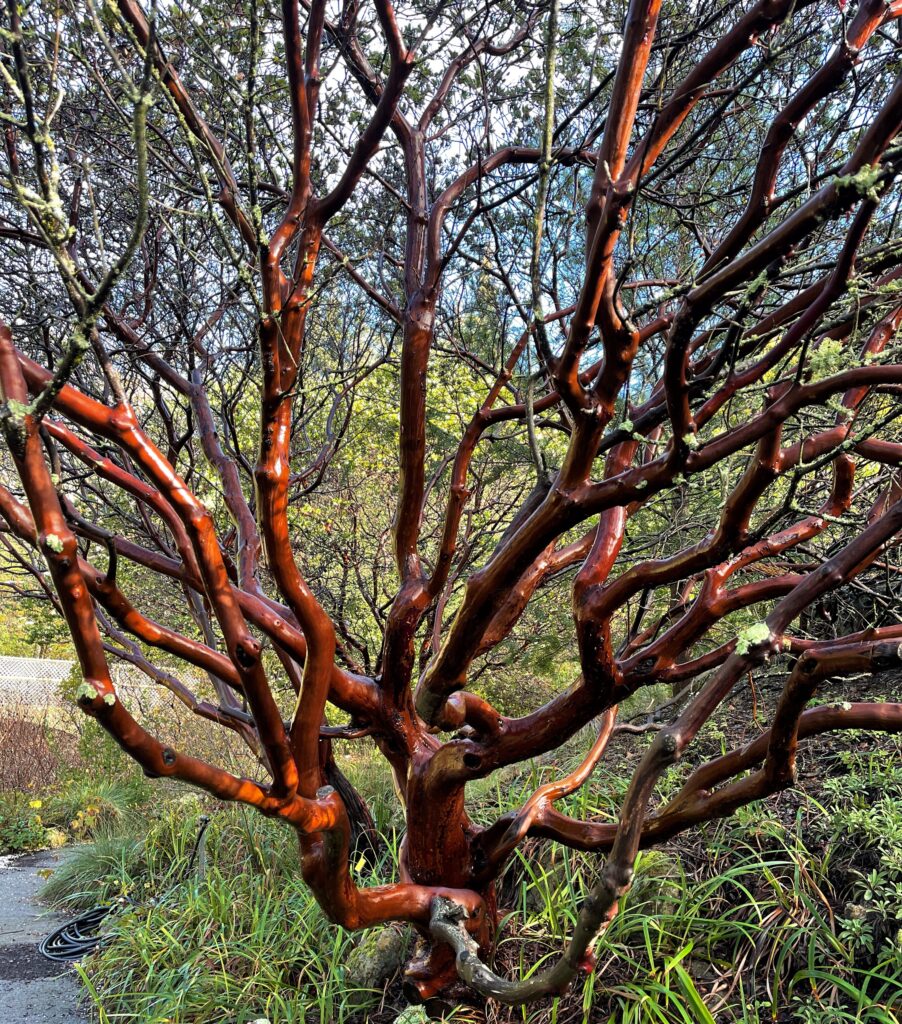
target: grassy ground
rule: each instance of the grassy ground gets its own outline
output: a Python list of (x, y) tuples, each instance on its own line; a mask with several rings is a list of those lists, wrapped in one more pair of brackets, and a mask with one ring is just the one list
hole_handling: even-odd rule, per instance
[[(902, 740), (862, 733), (802, 744), (798, 788), (722, 821), (692, 830), (638, 859), (637, 881), (597, 951), (597, 968), (566, 997), (519, 1010), (463, 1005), (446, 1010), (443, 1019), (484, 1024), (519, 1021), (533, 1024), (682, 1022), (830, 1024), (851, 1021), (899, 1024), (902, 1014)], [(80, 742), (78, 763), (24, 740), (8, 749), (24, 753), (11, 767), (29, 783), (0, 792), (0, 852), (72, 840), (84, 844), (48, 880), (45, 897), (67, 912), (118, 900), (122, 911), (109, 918), (104, 947), (80, 968), (87, 999), (101, 1024), (246, 1024), (265, 1016), (273, 1023), (389, 1024), (405, 1006), (398, 965), (415, 938), (401, 927), (348, 936), (326, 922), (300, 878), (294, 835), (245, 808), (223, 805), (158, 780), (149, 784), (111, 743), (86, 733)], [(524, 975), (559, 954), (599, 860), (532, 839), (520, 848), (498, 884), (504, 915), (495, 950), (495, 968), (507, 976)], [(486, 824), (579, 761), (591, 738), (587, 733), (546, 763), (529, 763), (469, 788), (468, 801), (474, 819)], [(403, 825), (385, 766), (371, 754), (359, 753), (342, 765), (367, 800), (388, 848), (380, 865), (359, 864), (359, 884), (391, 881)], [(758, 710), (773, 703), (760, 691), (739, 693), (699, 738), (694, 755), (663, 778), (658, 798), (666, 799), (693, 764), (752, 738), (766, 724)], [(561, 806), (579, 817), (613, 821), (645, 738), (617, 738), (590, 782)], [(188, 868), (202, 815), (211, 816), (203, 871)]]
[[(801, 760), (801, 789), (686, 835), (640, 857), (637, 882), (598, 951), (598, 967), (566, 997), (519, 1010), (460, 1006), (444, 1016), (458, 1021), (601, 1022), (899, 1022), (902, 986), (902, 750), (891, 737), (846, 736), (846, 754), (809, 744)], [(291, 834), (248, 811), (188, 796), (166, 802), (148, 817), (147, 808), (110, 813), (95, 827), (95, 842), (48, 881), (47, 896), (72, 909), (127, 894), (137, 902), (110, 920), (106, 944), (80, 971), (101, 1024), (242, 1024), (265, 1016), (275, 1022), (389, 1022), (405, 1006), (396, 969), (380, 981), (372, 978), (373, 944), (404, 946), (404, 934), (350, 936), (326, 923), (299, 877), (296, 848)], [(497, 946), (495, 967), (506, 974), (525, 974), (559, 951), (598, 861), (547, 843), (529, 842), (519, 851), (502, 880), (499, 899), (506, 915)], [(399, 831), (384, 779), (370, 761), (350, 766), (373, 805), (390, 850), (381, 868), (362, 868), (361, 884), (388, 880)], [(487, 820), (522, 800), (543, 777), (563, 767), (529, 765), (498, 783), (473, 789), (476, 814)], [(600, 774), (570, 803), (573, 813), (610, 817), (625, 784), (623, 774)], [(204, 874), (185, 874), (200, 814), (212, 812)], [(715, 728), (706, 742), (721, 744)]]

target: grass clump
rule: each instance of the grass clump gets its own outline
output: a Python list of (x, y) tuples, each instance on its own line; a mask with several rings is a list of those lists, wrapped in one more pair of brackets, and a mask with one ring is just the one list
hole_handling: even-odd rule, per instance
[[(858, 749), (838, 756), (808, 745), (800, 765), (808, 792), (790, 792), (640, 854), (636, 881), (596, 951), (597, 965), (567, 996), (518, 1009), (459, 1006), (450, 1018), (473, 1024), (646, 1024), (758, 1024), (860, 1022), (899, 1024), (902, 989), (902, 763), (899, 745), (890, 739), (853, 739)], [(328, 924), (301, 878), (294, 834), (247, 809), (185, 796), (162, 805), (151, 820), (127, 811), (98, 830), (95, 844), (58, 871), (47, 888), (52, 898), (72, 905), (129, 894), (136, 904), (108, 920), (105, 945), (79, 969), (101, 1024), (246, 1024), (250, 1021), (390, 1024), (405, 1005), (397, 970), (390, 978), (367, 975), (368, 944), (378, 943), (378, 933), (351, 935)], [(502, 917), (493, 966), (505, 976), (523, 976), (558, 957), (602, 860), (530, 838), (518, 849), (498, 885)], [(502, 783), (481, 783), (468, 793), (475, 819), (486, 823), (521, 802), (559, 767), (533, 764), (506, 774)], [(361, 885), (390, 881), (399, 839), (383, 779), (361, 762), (354, 779), (377, 809), (389, 852), (375, 871), (364, 867)], [(612, 820), (625, 785), (623, 773), (601, 768), (588, 786), (561, 803), (563, 809), (587, 819)], [(207, 837), (205, 874), (189, 869), (201, 814), (213, 814)]]
[(85, 910), (95, 905), (108, 903), (135, 889), (142, 871), (144, 845), (134, 832), (101, 829), (94, 836), (91, 844), (81, 846), (72, 851), (49, 876), (42, 891), (42, 898), (64, 912)]
[[(136, 904), (108, 919), (102, 948), (78, 968), (101, 1021), (176, 1024), (226, 1022), (240, 1024), (263, 1017), (285, 1024), (342, 1021), (382, 1001), (382, 991), (358, 985), (346, 967), (360, 938), (330, 926), (299, 874), (296, 841), (288, 829), (270, 827), (258, 816), (236, 807), (218, 808), (209, 825), (202, 872), (191, 861), (201, 811), (210, 809), (199, 801), (185, 800), (172, 805), (154, 822), (129, 870), (136, 873), (123, 880), (119, 862), (107, 864), (102, 889), (109, 899), (120, 888), (136, 895)], [(81, 871), (64, 869), (48, 884), (47, 893), (59, 901), (75, 898)]]
[(262, 878), (251, 871), (236, 877), (213, 865), (202, 880), (174, 888), (165, 895), (116, 917), (109, 927), (107, 946), (80, 969), (102, 1020), (146, 1022), (233, 1021), (238, 1024), (264, 1017), (287, 1024), (317, 1020), (323, 1024), (347, 1018), (346, 1009), (359, 1006), (361, 993), (348, 986), (343, 966), (355, 942), (351, 936), (329, 927), (303, 882), (297, 878)]

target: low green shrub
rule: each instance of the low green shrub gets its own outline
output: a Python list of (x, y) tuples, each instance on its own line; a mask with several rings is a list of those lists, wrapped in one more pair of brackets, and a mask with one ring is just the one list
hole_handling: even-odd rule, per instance
[(0, 799), (0, 854), (20, 853), (40, 849), (46, 845), (47, 829), (39, 812), (43, 802), (38, 799), (31, 799), (23, 794), (1, 794)]

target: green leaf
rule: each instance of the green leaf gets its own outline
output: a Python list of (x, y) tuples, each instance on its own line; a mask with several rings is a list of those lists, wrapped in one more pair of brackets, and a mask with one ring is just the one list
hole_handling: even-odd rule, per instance
[[(673, 969), (679, 981), (681, 987), (695, 1015), (695, 1019), (702, 1024), (716, 1024), (715, 1020), (707, 1008), (690, 975), (682, 966), (676, 964)], [(686, 951), (691, 948), (691, 944)]]

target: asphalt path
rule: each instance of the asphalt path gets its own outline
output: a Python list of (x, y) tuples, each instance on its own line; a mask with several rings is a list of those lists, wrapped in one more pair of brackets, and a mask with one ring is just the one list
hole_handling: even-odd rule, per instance
[(38, 902), (37, 895), (43, 883), (39, 870), (55, 868), (66, 852), (48, 851), (35, 854), (0, 857), (0, 1009), (0, 1019), (6, 1024), (85, 1024), (89, 1019), (79, 1009), (79, 985), (73, 970), (65, 964), (49, 961), (38, 952), (37, 942), (63, 922), (62, 918), (50, 912)]

